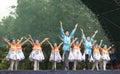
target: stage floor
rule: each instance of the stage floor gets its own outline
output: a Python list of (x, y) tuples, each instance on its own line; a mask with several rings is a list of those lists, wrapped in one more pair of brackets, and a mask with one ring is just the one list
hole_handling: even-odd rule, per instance
[(120, 74), (120, 70), (114, 70), (100, 71), (96, 71), (82, 70), (73, 71), (71, 70), (67, 71), (59, 70), (56, 71), (46, 70), (35, 71), (31, 70), (26, 70), (12, 71), (4, 70), (0, 70), (0, 74)]

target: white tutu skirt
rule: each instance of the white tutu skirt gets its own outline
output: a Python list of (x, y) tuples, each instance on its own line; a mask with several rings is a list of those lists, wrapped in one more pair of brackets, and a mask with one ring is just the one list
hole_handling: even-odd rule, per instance
[(52, 63), (53, 61), (56, 62), (60, 62), (62, 59), (59, 53), (60, 52), (51, 52), (50, 59), (49, 59)]
[(45, 59), (43, 54), (42, 50), (32, 50), (32, 51), (29, 57), (30, 61), (35, 61), (33, 60), (42, 61)]
[(101, 60), (101, 56), (99, 52), (93, 52), (93, 60), (96, 61), (100, 61)]
[(101, 59), (104, 60), (110, 61), (110, 57), (109, 54), (102, 54)]
[(69, 61), (73, 61), (77, 60), (78, 61), (82, 61), (82, 55), (81, 51), (77, 49), (74, 49), (70, 51), (69, 58), (68, 56)]
[[(88, 57), (89, 62), (93, 62), (94, 60), (92, 56), (92, 55)], [(85, 52), (82, 57), (82, 60), (86, 61), (85, 60)]]
[(24, 59), (25, 58), (23, 53), (22, 50), (18, 50), (14, 51), (15, 50), (9, 50), (9, 51), (6, 57), (6, 60), (19, 60), (19, 61)]

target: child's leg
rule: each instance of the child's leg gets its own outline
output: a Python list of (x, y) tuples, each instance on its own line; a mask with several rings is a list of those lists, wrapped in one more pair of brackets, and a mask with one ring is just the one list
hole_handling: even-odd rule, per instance
[(54, 67), (56, 71), (56, 62), (54, 62)]
[(34, 60), (34, 70), (37, 70), (37, 60)]
[(96, 61), (95, 63), (94, 61), (92, 69), (93, 71), (95, 68)]
[(77, 60), (75, 60), (74, 63), (73, 70), (76, 70), (77, 62)]
[(103, 70), (103, 61), (100, 61), (100, 70)]
[(15, 63), (14, 60), (10, 60), (10, 68), (9, 66), (8, 70), (13, 70), (14, 64)]
[(52, 62), (52, 70), (54, 70), (54, 62)]
[(103, 62), (103, 70), (106, 70), (106, 66), (107, 62), (105, 59)]
[(98, 64), (98, 60), (97, 62), (96, 60), (95, 65), (97, 69), (98, 71), (99, 69)]
[(16, 60), (15, 63), (15, 70), (17, 70), (19, 62), (19, 60)]
[(54, 60), (52, 63), (52, 70), (56, 70), (56, 62)]
[(37, 61), (37, 70), (39, 70), (39, 61)]

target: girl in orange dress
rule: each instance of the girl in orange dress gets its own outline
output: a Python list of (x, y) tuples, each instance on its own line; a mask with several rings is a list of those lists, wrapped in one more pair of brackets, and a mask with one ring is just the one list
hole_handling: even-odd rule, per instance
[[(69, 54), (69, 59), (70, 61), (74, 61), (73, 71), (74, 70), (76, 70), (77, 63), (78, 61), (82, 61), (82, 54), (80, 50), (81, 50), (80, 47), (82, 43), (83, 40), (80, 41), (80, 44), (79, 42), (76, 38), (74, 42), (76, 43), (72, 43), (73, 49), (72, 47), (71, 56)], [(72, 55), (72, 59), (71, 57)]]
[(60, 55), (59, 50), (61, 46), (63, 43), (64, 42), (60, 43), (57, 47), (57, 43), (55, 43), (52, 45), (47, 39), (47, 41), (51, 47), (52, 51), (51, 52), (50, 59), (49, 59), (52, 63), (52, 70), (56, 70), (56, 62), (60, 62), (62, 60)]
[(105, 69), (106, 71), (106, 65), (108, 61), (110, 61), (109, 51), (113, 46), (113, 45), (108, 48), (107, 45), (103, 45), (105, 46), (101, 49), (102, 53), (101, 57), (102, 59), (102, 63), (103, 67), (102, 65), (104, 71)]
[[(25, 57), (22, 50), (22, 46), (28, 41), (29, 41), (30, 38), (29, 38), (24, 41), (23, 40), (23, 36), (21, 39), (17, 39), (16, 50), (17, 48), (16, 53), (18, 57), (18, 59), (16, 61), (15, 65), (15, 69), (16, 71), (19, 63), (19, 61), (20, 61), (24, 59)], [(22, 41), (23, 41), (23, 42), (22, 43)]]
[(9, 51), (6, 57), (6, 60), (10, 61), (10, 65), (8, 69), (9, 70), (13, 70), (13, 68), (14, 64), (17, 59), (16, 48), (16, 40), (10, 40), (10, 42), (7, 38), (3, 38), (6, 43), (10, 46)]
[(100, 50), (102, 43), (103, 40), (101, 40), (99, 45), (95, 43), (97, 42), (95, 40), (93, 43), (93, 59), (94, 63), (92, 69), (93, 70), (94, 70), (96, 66), (97, 70), (99, 70), (98, 63), (100, 62), (101, 58)]
[(45, 59), (42, 51), (42, 47), (41, 47), (43, 43), (47, 40), (49, 39), (47, 38), (46, 38), (41, 42), (38, 41), (40, 40), (35, 40), (34, 42), (31, 36), (31, 35), (28, 36), (31, 38), (31, 42), (29, 39), (30, 44), (31, 43), (33, 47), (32, 50), (33, 48), (32, 52), (31, 52), (29, 57), (30, 61), (34, 61), (34, 70), (39, 70), (39, 62), (41, 62)]

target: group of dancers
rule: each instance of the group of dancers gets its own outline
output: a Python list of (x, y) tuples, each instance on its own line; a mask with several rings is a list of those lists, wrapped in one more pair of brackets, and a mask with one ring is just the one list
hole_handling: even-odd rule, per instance
[[(63, 69), (65, 70), (69, 70), (69, 62), (74, 62), (73, 69), (74, 70), (76, 70), (77, 64), (78, 62), (85, 61), (85, 69), (88, 70), (89, 68), (89, 62), (94, 62), (92, 69), (93, 70), (94, 70), (96, 66), (96, 69), (99, 70), (99, 64), (100, 62), (100, 66), (101, 70), (106, 70), (106, 65), (107, 63), (110, 59), (109, 54), (109, 50), (114, 46), (107, 47), (107, 45), (101, 46), (103, 41), (102, 39), (100, 42), (100, 44), (97, 44), (97, 42), (94, 38), (98, 32), (98, 30), (96, 30), (92, 37), (88, 36), (86, 37), (84, 33), (83, 29), (80, 29), (82, 33), (82, 38), (80, 42), (78, 39), (79, 38), (73, 38), (74, 36), (74, 34), (78, 26), (78, 24), (76, 24), (74, 28), (70, 34), (69, 31), (64, 31), (63, 26), (62, 28), (62, 23), (60, 20), (60, 27), (61, 35), (60, 39), (62, 40), (60, 44), (59, 45), (56, 43), (52, 44), (49, 40), (49, 38), (44, 38), (44, 40), (40, 42), (39, 40), (33, 40), (32, 36), (30, 34), (28, 38), (24, 37), (14, 40), (16, 39), (8, 40), (7, 38), (3, 38), (5, 42), (9, 45), (9, 51), (6, 57), (6, 60), (10, 61), (10, 65), (8, 69), (9, 70), (17, 70), (18, 65), (21, 60), (25, 59), (24, 53), (22, 51), (22, 47), (26, 42), (30, 42), (31, 46), (32, 44), (32, 49), (33, 49), (29, 56), (29, 60), (34, 62), (34, 66), (33, 70), (39, 70), (39, 62), (41, 62), (45, 59), (44, 55), (42, 51), (42, 44), (46, 41), (47, 41), (51, 48), (51, 52), (50, 59), (49, 59), (52, 63), (52, 70), (56, 70), (56, 63), (63, 61)], [(60, 52), (60, 48), (63, 44), (63, 54), (61, 58)], [(81, 48), (81, 44), (85, 45), (84, 46), (84, 52), (82, 55)], [(22, 40), (25, 39), (24, 41)], [(15, 69), (14, 67), (15, 65)]]

